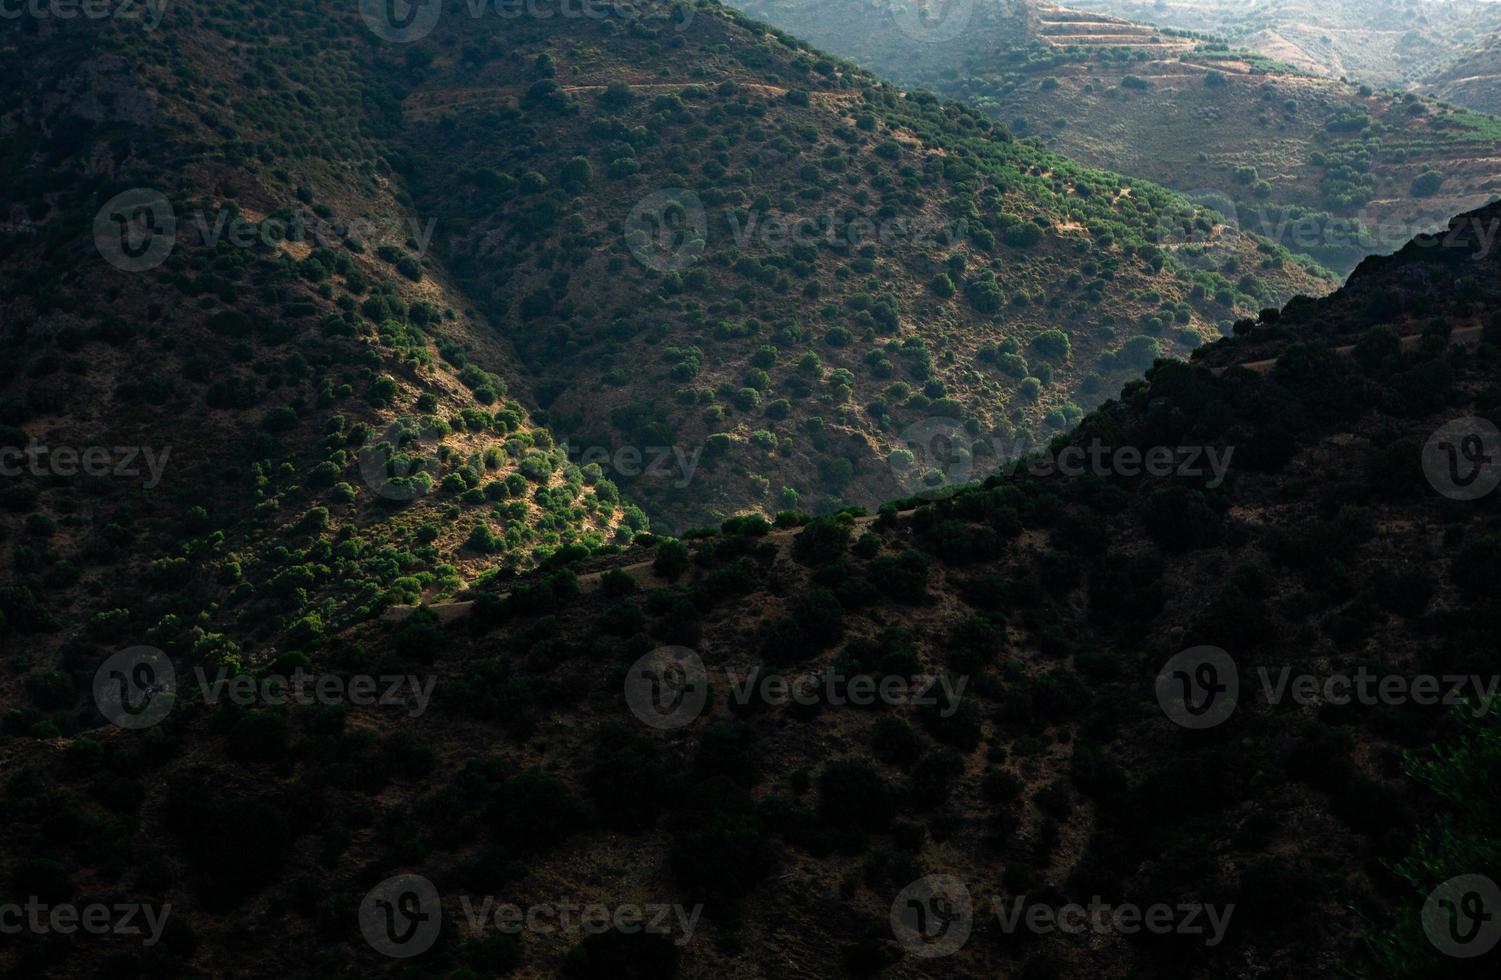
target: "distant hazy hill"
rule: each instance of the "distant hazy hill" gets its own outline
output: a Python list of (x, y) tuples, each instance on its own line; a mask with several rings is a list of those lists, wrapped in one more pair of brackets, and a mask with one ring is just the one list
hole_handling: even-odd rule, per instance
[(1439, 72), (1424, 80), (1421, 90), (1444, 100), (1501, 115), (1501, 33), (1492, 36)]
[(1394, 86), (1422, 80), (1501, 25), (1501, 5), (1481, 0), (1218, 0), (1080, 0), (1072, 6), (1154, 24), (1209, 33), (1311, 73), (1382, 86)]
[(1416, 97), (1306, 74), (1240, 49), (1085, 14), (1043, 9), (1044, 51), (1034, 52), (1022, 66), (973, 75), (944, 91), (988, 108), (1019, 133), (1041, 136), (1049, 145), (1077, 159), (1161, 181), (1196, 198), (1229, 204), (1245, 229), (1257, 231), (1346, 273), (1367, 254), (1391, 251), (1416, 230), (1441, 225), (1449, 214), (1481, 205), (1501, 194), (1501, 120)]
[[(978, 106), (1022, 136), (1035, 135), (1071, 158), (1161, 182), (1198, 200), (1213, 202), (1245, 227), (1347, 273), (1365, 255), (1395, 248), (1415, 231), (1439, 223), (1454, 212), (1483, 204), (1501, 190), (1501, 161), (1494, 152), (1501, 121), (1308, 73), (1249, 50), (1185, 32), (1051, 5), (1032, 5), (1007, 21), (1013, 29), (994, 38), (981, 28), (938, 43), (915, 43), (896, 18), (861, 18), (844, 4), (752, 4), (751, 10), (792, 31), (871, 65), (887, 65), (896, 80)], [(991, 7), (980, 3), (970, 16), (976, 25)], [(949, 15), (962, 21), (968, 8), (961, 4)]]

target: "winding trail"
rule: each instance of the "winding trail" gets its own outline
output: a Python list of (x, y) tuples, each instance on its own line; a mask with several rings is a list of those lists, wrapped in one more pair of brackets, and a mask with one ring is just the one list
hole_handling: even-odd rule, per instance
[[(1272, 358), (1212, 368), (1212, 373), (1219, 376), (1231, 367), (1242, 367), (1263, 374), (1269, 373), (1277, 364), (1279, 358)], [(1462, 344), (1466, 346), (1472, 346), (1478, 343), (1483, 333), (1483, 328), (1478, 326), (1459, 329), (1452, 332), (1449, 341), (1450, 345)], [(1420, 334), (1405, 334), (1400, 339), (1404, 350), (1417, 349), (1422, 339)], [(1354, 352), (1356, 345), (1351, 344), (1334, 348), (1335, 352), (1347, 356)]]

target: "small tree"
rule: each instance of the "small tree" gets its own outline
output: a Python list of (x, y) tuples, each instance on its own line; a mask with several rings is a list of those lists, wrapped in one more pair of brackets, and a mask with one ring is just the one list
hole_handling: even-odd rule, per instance
[(683, 543), (674, 539), (664, 539), (658, 544), (652, 570), (660, 577), (669, 581), (676, 581), (688, 567), (690, 558), (688, 549)]
[(1414, 197), (1431, 197), (1439, 191), (1446, 179), (1444, 175), (1435, 170), (1429, 169), (1415, 178), (1411, 186), (1411, 191)]
[(1069, 338), (1063, 331), (1056, 329), (1050, 329), (1040, 334), (1032, 340), (1031, 347), (1039, 355), (1049, 361), (1056, 363), (1067, 362), (1071, 352), (1071, 346)]

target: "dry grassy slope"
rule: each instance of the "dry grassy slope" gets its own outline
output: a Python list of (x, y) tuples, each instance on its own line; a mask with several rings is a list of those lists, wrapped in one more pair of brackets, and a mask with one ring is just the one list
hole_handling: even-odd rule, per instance
[[(197, 938), (144, 955), (117, 938), (47, 957), (31, 942), (6, 951), (59, 977), (90, 976), (106, 954), (118, 974), (174, 975), (205, 969), (245, 976), (441, 975), (486, 965), (461, 920), (460, 894), (517, 902), (693, 902), (690, 880), (723, 887), (759, 838), (772, 858), (734, 916), (706, 918), (679, 962), (679, 977), (839, 976), (859, 943), (895, 976), (1222, 977), (1251, 961), (1282, 976), (1311, 976), (1360, 963), (1362, 930), (1423, 899), (1382, 869), (1432, 817), (1433, 802), (1400, 776), (1399, 749), (1423, 752), (1448, 733), (1442, 711), (1269, 706), (1247, 691), (1232, 721), (1206, 734), (1174, 728), (1155, 704), (1151, 681), (1166, 658), (1200, 641), (1230, 649), (1252, 687), (1255, 667), (1301, 671), (1495, 672), (1496, 601), (1457, 560), (1496, 528), (1500, 495), (1462, 505), (1435, 495), (1422, 477), (1417, 450), (1440, 421), (1497, 411), (1496, 252), (1481, 260), (1463, 224), (1454, 248), (1416, 247), (1366, 266), (1344, 292), (1291, 307), (1247, 336), (1216, 345), (1195, 365), (1165, 365), (1086, 422), (1072, 438), (1136, 446), (1205, 443), (1239, 448), (1230, 481), (1199, 496), (1196, 481), (1003, 477), (979, 493), (860, 525), (863, 552), (838, 548), (809, 565), (798, 559), (799, 536), (704, 538), (699, 561), (664, 596), (565, 595), (554, 608), (489, 610), (436, 634), (369, 623), (340, 639), (329, 660), (437, 676), (438, 701), (415, 721), (392, 709), (352, 711), (343, 733), (298, 710), (267, 758), (226, 762), (225, 752), (266, 751), (266, 727), (238, 729), (209, 713), (175, 713), (157, 739), (99, 730), (106, 766), (91, 771), (88, 751), (59, 742), (16, 741), (0, 747), (11, 780), (4, 869), (12, 878), (34, 854), (68, 860), (68, 893), (111, 887), (132, 898), (171, 902)], [(974, 729), (936, 727), (908, 709), (729, 712), (721, 672), (775, 658), (791, 673), (827, 663), (894, 627), (910, 627), (917, 669), (971, 672), (964, 712)], [(1214, 951), (1189, 938), (1145, 943), (1111, 935), (1004, 936), (988, 913), (990, 897), (1087, 902), (1097, 893), (1109, 902), (1235, 902), (1231, 935)], [(710, 666), (717, 693), (709, 718), (673, 732), (602, 731), (608, 721), (635, 725), (620, 698), (626, 666), (658, 643), (690, 643)], [(353, 925), (360, 898), (375, 881), (409, 871), (436, 882), (451, 929), (431, 953), (408, 963), (366, 949)], [(944, 871), (967, 881), (983, 910), (964, 950), (940, 961), (902, 957), (887, 920), (895, 894), (916, 877)], [(818, 816), (821, 774), (845, 759), (867, 759), (917, 833), (826, 828)], [(1317, 350), (1394, 318), (1486, 330), (1480, 348), (1432, 346), (1407, 358), (1351, 357)], [(283, 805), (290, 814), (229, 853), (209, 833), (163, 821), (203, 793), (225, 808)], [(635, 835), (568, 812), (565, 794), (587, 799), (596, 785), (600, 804), (661, 800), (667, 810)], [(796, 632), (768, 640), (767, 622), (812, 601), (801, 616), (841, 609), (843, 637), (822, 647)], [(576, 936), (524, 934), (519, 976), (559, 976)], [(911, 722), (925, 761), (896, 763), (874, 748), (876, 721), (889, 713)], [(927, 556), (926, 596), (881, 575), (882, 565), (913, 548)], [(960, 619), (989, 616), (996, 646), (962, 669)], [(1457, 967), (1428, 951), (1420, 976), (1480, 976), (1493, 962)], [(1202, 370), (1271, 354), (1283, 360), (1270, 375)], [(1021, 795), (985, 793), (983, 776), (1009, 772)], [(519, 794), (533, 765), (552, 779), (542, 797)], [(82, 838), (58, 814), (76, 811), (100, 823)], [(946, 740), (959, 755), (948, 781), (934, 780)], [(1279, 428), (1291, 435), (1285, 459), (1261, 453)], [(138, 800), (108, 782), (119, 771), (142, 786)], [(1178, 535), (1177, 506), (1192, 510), (1190, 547)], [(254, 887), (225, 907), (208, 902), (248, 880)], [(131, 770), (118, 754), (152, 746)], [(860, 596), (867, 577), (891, 593)], [(876, 812), (875, 785), (855, 810)], [(743, 797), (714, 779), (746, 780)], [(635, 627), (623, 607), (651, 610)], [(90, 840), (121, 842), (102, 855)]]
[(1422, 81), (1418, 90), (1453, 103), (1467, 106), (1485, 112), (1501, 115), (1501, 33), (1477, 45), (1473, 51), (1465, 54), (1439, 72)]

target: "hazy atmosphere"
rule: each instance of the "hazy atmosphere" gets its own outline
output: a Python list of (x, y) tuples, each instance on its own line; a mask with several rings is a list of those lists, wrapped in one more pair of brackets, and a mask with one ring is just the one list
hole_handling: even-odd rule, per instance
[(0, 976), (22, 978), (867, 978), (1460, 980), (1501, 976), (1501, 426), (1501, 3), (1477, 0), (424, 0), (0, 0), (0, 344)]

